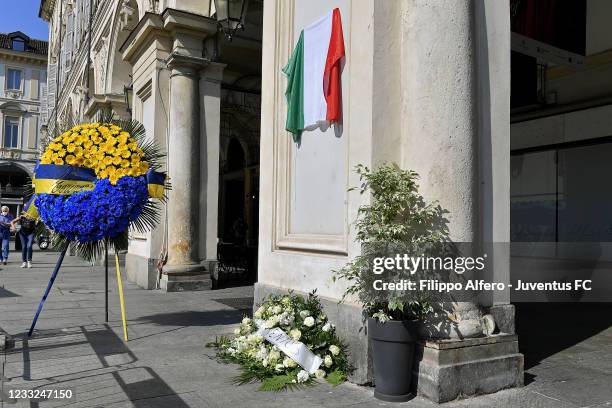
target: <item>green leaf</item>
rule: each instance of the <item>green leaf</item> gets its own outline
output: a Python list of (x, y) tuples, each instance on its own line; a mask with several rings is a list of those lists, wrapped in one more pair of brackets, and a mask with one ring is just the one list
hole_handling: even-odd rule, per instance
[(278, 375), (265, 379), (259, 388), (260, 391), (269, 391), (278, 392), (286, 389), (289, 384), (293, 384), (292, 381), (296, 378), (291, 375)]
[(263, 381), (265, 377), (262, 378), (259, 372), (255, 371), (251, 371), (247, 369), (243, 369), (243, 371), (237, 376), (233, 378), (232, 382), (236, 385), (242, 385), (259, 381)]
[(336, 386), (342, 383), (347, 380), (345, 373), (342, 372), (338, 370), (335, 370), (326, 376), (325, 378), (327, 382), (334, 386)]
[(205, 347), (210, 348), (214, 348), (219, 349), (224, 345), (226, 345), (230, 343), (230, 341), (229, 337), (225, 336), (221, 336), (219, 337), (215, 337), (215, 340), (207, 343), (206, 342)]
[(288, 374), (284, 375), (278, 375), (269, 377), (262, 381), (259, 391), (269, 391), (276, 392), (301, 389), (301, 388), (313, 386), (319, 384), (312, 378), (310, 378), (304, 382), (300, 383), (294, 382), (296, 376)]

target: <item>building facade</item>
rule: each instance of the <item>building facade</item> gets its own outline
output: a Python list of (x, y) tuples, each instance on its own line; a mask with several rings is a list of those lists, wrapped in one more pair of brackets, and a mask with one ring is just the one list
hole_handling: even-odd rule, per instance
[[(141, 286), (150, 289), (161, 286), (165, 290), (209, 289), (216, 267), (218, 242), (235, 241), (234, 225), (240, 221), (249, 226), (246, 235), (251, 254), (255, 254), (258, 221), (255, 188), (258, 184), (261, 65), (261, 26), (263, 2), (251, 1), (245, 20), (246, 29), (235, 34), (231, 42), (219, 33), (216, 20), (210, 17), (209, 1), (145, 1), (49, 0), (41, 2), (40, 16), (50, 22), (50, 39), (48, 91), (49, 117), (47, 126), (50, 133), (72, 121), (92, 120), (102, 111), (111, 110), (120, 116), (130, 117), (144, 124), (148, 136), (167, 151), (167, 167), (173, 186), (163, 220), (157, 229), (147, 234), (132, 233), (127, 261), (127, 276)], [(219, 201), (229, 203), (226, 211), (219, 211)], [(165, 265), (163, 274), (159, 273), (160, 258)]]
[[(264, 44), (275, 44), (264, 48), (262, 83), (276, 85), (264, 88), (262, 98), (260, 225), (266, 225), (268, 233), (260, 232), (258, 281), (255, 286), (256, 300), (267, 294), (293, 289), (308, 293), (315, 289), (326, 300), (329, 315), (347, 336), (356, 364), (353, 380), (366, 383), (371, 376), (366, 333), (357, 329), (363, 325), (360, 308), (353, 298), (339, 306), (346, 283), (331, 281), (331, 272), (361, 252), (353, 226), (359, 207), (369, 199), (349, 188), (360, 184), (358, 175), (353, 170), (358, 163), (371, 167), (389, 161), (418, 172), (422, 194), (448, 210), (450, 236), (454, 241), (486, 244), (509, 242), (510, 234), (510, 25), (509, 4), (495, 1), (436, 2), (418, 1), (322, 1), (266, 2), (264, 18)], [(518, 352), (513, 326), (501, 323), (515, 321), (508, 292), (497, 292), (476, 302), (454, 304), (457, 321), (446, 335), (457, 340), (452, 364), (441, 363), (448, 358), (434, 344), (419, 351), (421, 362), (417, 375), (420, 393), (438, 401), (453, 399), (461, 393), (470, 394), (469, 389), (458, 390), (454, 384), (478, 384), (477, 388), (493, 390), (522, 384), (522, 357)], [(284, 128), (286, 106), (281, 69), (290, 56), (301, 30), (333, 6), (341, 10), (347, 61), (342, 74), (343, 122), (341, 135), (326, 129), (303, 133), (301, 144), (295, 144)], [(501, 331), (509, 335), (497, 337), (493, 345), (471, 344), (474, 358), (468, 357), (461, 339), (482, 335), (481, 314), (497, 315)], [(500, 246), (490, 253), (489, 281), (509, 282), (509, 259), (508, 246)], [(483, 377), (501, 379), (484, 385)], [(453, 378), (460, 371), (464, 379)], [(463, 369), (471, 363), (474, 370)]]
[[(333, 282), (330, 273), (361, 252), (352, 226), (359, 209), (369, 198), (347, 189), (360, 183), (353, 167), (393, 162), (419, 173), (422, 194), (448, 210), (450, 238), (488, 248), (490, 267), (484, 279), (505, 283), (536, 269), (554, 272), (570, 270), (577, 257), (596, 256), (581, 272), (604, 279), (611, 224), (605, 209), (611, 194), (594, 181), (610, 170), (608, 151), (611, 147), (612, 43), (606, 17), (611, 12), (608, 0), (547, 1), (303, 0), (250, 0), (243, 31), (230, 42), (222, 38), (208, 0), (108, 1), (42, 0), (41, 16), (50, 22), (49, 79), (48, 86), (49, 130), (73, 118), (84, 120), (109, 107), (120, 115), (131, 115), (144, 124), (149, 136), (168, 150), (167, 169), (173, 185), (162, 222), (156, 230), (144, 235), (132, 234), (127, 261), (128, 277), (143, 287), (170, 290), (208, 289), (218, 268), (220, 249), (227, 240), (257, 254), (256, 302), (268, 293), (309, 292), (316, 289), (349, 345), (356, 369), (351, 380), (362, 384), (371, 380), (371, 360), (359, 305), (353, 298), (338, 306), (346, 282)], [(453, 347), (430, 341), (420, 347), (419, 393), (437, 401), (517, 386), (523, 382), (523, 361), (515, 331), (513, 297), (509, 289), (453, 305), (455, 317), (447, 334)], [(342, 77), (342, 128), (306, 131), (297, 145), (285, 129), (287, 109), (283, 71), (302, 29), (336, 6), (341, 10), (346, 56)], [(500, 334), (495, 338), (481, 338), (483, 315), (493, 316)], [(587, 246), (579, 255), (575, 250), (577, 240)]]
[(31, 38), (22, 32), (12, 33), (0, 33), (0, 163), (1, 203), (8, 206), (13, 214), (18, 214), (23, 206), (24, 187), (32, 173), (37, 159), (41, 136), (40, 129), (45, 112), (45, 105), (40, 103), (46, 99), (47, 42)]

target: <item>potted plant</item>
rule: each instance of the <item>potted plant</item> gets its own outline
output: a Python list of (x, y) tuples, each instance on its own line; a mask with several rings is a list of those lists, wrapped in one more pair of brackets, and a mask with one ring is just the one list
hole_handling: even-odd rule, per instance
[(393, 258), (397, 254), (421, 255), (429, 248), (447, 241), (448, 231), (444, 210), (436, 203), (427, 203), (418, 192), (418, 175), (415, 171), (401, 169), (397, 164), (384, 164), (373, 170), (361, 164), (355, 168), (362, 184), (357, 188), (361, 194), (369, 194), (370, 203), (359, 207), (356, 223), (356, 239), (361, 245), (361, 254), (333, 274), (334, 281), (340, 279), (348, 280), (348, 286), (344, 294), (343, 301), (348, 297), (356, 297), (363, 308), (373, 357), (375, 380), (375, 397), (384, 401), (401, 402), (411, 398), (411, 381), (413, 365), (414, 346), (418, 336), (419, 324), (432, 309), (427, 294), (412, 290), (379, 290), (381, 282), (405, 282), (417, 278), (408, 270), (397, 267), (381, 268), (381, 259)]

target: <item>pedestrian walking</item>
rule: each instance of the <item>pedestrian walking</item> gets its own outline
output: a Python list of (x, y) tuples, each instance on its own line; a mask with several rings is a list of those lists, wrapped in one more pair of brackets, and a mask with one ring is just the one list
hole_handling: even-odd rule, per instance
[(34, 236), (37, 221), (26, 214), (23, 213), (18, 217), (11, 221), (11, 224), (14, 229), (15, 225), (18, 221), (21, 225), (18, 235), (22, 246), (22, 268), (32, 268), (32, 256)]
[(2, 241), (1, 246), (0, 262), (6, 265), (8, 261), (9, 249), (10, 236), (10, 232), (12, 225), (13, 217), (9, 213), (9, 209), (6, 205), (1, 207), (0, 222), (0, 237)]

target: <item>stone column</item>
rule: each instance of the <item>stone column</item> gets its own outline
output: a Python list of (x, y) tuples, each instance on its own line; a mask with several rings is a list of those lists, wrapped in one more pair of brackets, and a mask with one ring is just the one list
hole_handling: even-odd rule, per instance
[(219, 169), (220, 147), (221, 97), (221, 86), (225, 64), (209, 62), (204, 69), (200, 71), (200, 112), (201, 134), (200, 155), (203, 159), (200, 164), (200, 208), (203, 215), (200, 219), (200, 243), (199, 247), (200, 255), (211, 275), (215, 276), (217, 260), (218, 214), (219, 206)]
[(169, 193), (168, 210), (168, 262), (164, 268), (161, 283), (162, 290), (173, 291), (210, 289), (211, 285), (210, 275), (200, 261), (199, 248), (199, 231), (200, 161), (206, 161), (206, 156), (200, 155), (200, 117), (199, 70), (205, 65), (206, 60), (196, 57), (185, 56), (173, 53), (168, 60), (168, 67), (171, 71), (170, 80), (170, 109), (168, 167), (172, 189)]
[[(508, 185), (507, 174), (507, 145), (501, 140), (508, 134), (496, 129), (509, 127), (508, 109), (509, 91), (503, 72), (509, 69), (509, 61), (501, 57), (493, 58), (484, 49), (494, 47), (509, 54), (509, 41), (500, 33), (506, 29), (509, 18), (509, 3), (492, 0), (471, 0), (458, 2), (453, 0), (413, 0), (403, 3), (402, 18), (402, 167), (416, 170), (421, 176), (421, 191), (428, 200), (437, 200), (448, 212), (450, 238), (456, 242), (473, 243), (474, 254), (483, 253), (482, 243), (506, 236), (499, 228), (492, 232), (492, 222), (508, 223), (503, 187)], [(456, 317), (456, 322), (447, 321), (432, 332), (434, 339), (417, 344), (415, 373), (418, 394), (438, 402), (444, 402), (458, 398), (523, 385), (523, 356), (519, 353), (517, 336), (501, 333), (481, 338), (480, 308), (475, 301), (444, 304)], [(495, 254), (498, 268), (503, 262), (502, 254)], [(453, 340), (435, 340), (436, 334)], [(497, 94), (489, 93), (491, 87), (498, 87)]]
[[(488, 0), (478, 0), (475, 4), (478, 74), (478, 109), (480, 113), (479, 127), (480, 143), (480, 174), (481, 230), (484, 251), (488, 256), (491, 267), (483, 278), (490, 281), (510, 283), (510, 99), (511, 34), (509, 12), (505, 5), (492, 3)], [(494, 318), (498, 329), (502, 332), (514, 334), (514, 305), (510, 304), (510, 287), (503, 291), (483, 292), (479, 298), (479, 304), (489, 307), (489, 312)]]
[[(421, 177), (420, 186), (424, 197), (429, 200), (438, 200), (441, 206), (448, 211), (450, 237), (455, 243), (468, 242), (476, 244), (479, 239), (478, 228), (478, 139), (475, 32), (474, 27), (474, 5), (472, 1), (443, 0), (434, 2), (415, 0), (405, 3), (403, 31), (402, 83), (404, 83), (402, 99), (403, 167), (417, 171)], [(459, 324), (448, 332), (440, 333), (442, 337), (449, 336), (453, 338), (481, 335), (480, 316), (474, 304), (462, 302), (452, 305)]]

